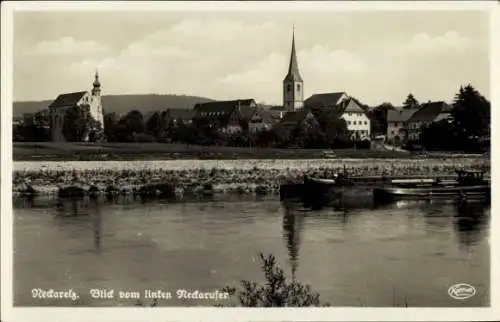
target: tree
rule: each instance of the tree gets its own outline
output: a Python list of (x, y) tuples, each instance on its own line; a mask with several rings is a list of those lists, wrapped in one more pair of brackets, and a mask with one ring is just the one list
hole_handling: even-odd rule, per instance
[(370, 110), (369, 115), (370, 120), (371, 124), (371, 132), (374, 133), (383, 133), (383, 134), (387, 133), (387, 116), (388, 110), (393, 110), (394, 106), (390, 103), (385, 102), (381, 104)]
[(419, 105), (419, 103), (413, 95), (413, 94), (410, 93), (407, 97), (405, 101), (403, 103), (403, 107), (404, 109), (417, 108)]
[(340, 112), (336, 109), (320, 109), (316, 109), (312, 111), (318, 123), (319, 129), (318, 127), (319, 133), (316, 133), (318, 140), (325, 140), (321, 147), (328, 147), (332, 148), (343, 147), (343, 142), (349, 141), (348, 136), (348, 130), (346, 121), (342, 118)]
[(92, 116), (90, 112), (90, 105), (82, 105), (80, 106), (75, 106), (67, 110), (64, 116), (63, 128), (62, 131), (67, 141), (75, 142), (87, 140), (91, 131), (95, 128), (98, 123)]
[(120, 120), (120, 124), (124, 125), (126, 130), (131, 136), (133, 132), (137, 133), (143, 133), (145, 129), (145, 126), (142, 113), (140, 111), (134, 110), (127, 114)]
[(157, 137), (160, 132), (162, 129), (162, 120), (159, 112), (155, 112), (147, 121), (145, 125), (146, 130), (147, 132), (155, 137)]
[(458, 93), (456, 94), (451, 113), (453, 127), (458, 139), (464, 141), (477, 140), (484, 137), (489, 136), (490, 130), (490, 102), (476, 90), (471, 84), (464, 86), (461, 86)]

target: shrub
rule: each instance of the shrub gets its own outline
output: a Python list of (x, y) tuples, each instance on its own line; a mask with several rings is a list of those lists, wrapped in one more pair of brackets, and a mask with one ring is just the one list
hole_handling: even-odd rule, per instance
[(242, 290), (237, 291), (235, 287), (225, 287), (223, 290), (232, 296), (236, 296), (241, 306), (248, 307), (297, 307), (320, 306), (320, 298), (319, 293), (312, 291), (309, 285), (304, 285), (298, 282), (294, 278), (290, 283), (286, 278), (283, 271), (276, 263), (276, 258), (272, 255), (264, 256), (261, 252), (260, 257), (263, 263), (262, 268), (265, 276), (266, 282), (262, 285), (246, 280), (241, 281)]

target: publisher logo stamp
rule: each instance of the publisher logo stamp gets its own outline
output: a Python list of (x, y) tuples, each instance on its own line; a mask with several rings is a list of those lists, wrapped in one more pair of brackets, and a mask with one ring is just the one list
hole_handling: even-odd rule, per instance
[(462, 300), (467, 299), (474, 296), (476, 293), (476, 289), (472, 285), (464, 283), (460, 283), (452, 286), (448, 289), (448, 293), (450, 297), (451, 297), (458, 300)]

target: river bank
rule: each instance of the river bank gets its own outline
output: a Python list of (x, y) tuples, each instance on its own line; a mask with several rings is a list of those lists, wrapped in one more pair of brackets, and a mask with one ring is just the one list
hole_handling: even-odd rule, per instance
[(21, 193), (30, 189), (40, 194), (56, 193), (61, 187), (76, 186), (88, 191), (92, 186), (95, 192), (113, 191), (126, 194), (151, 184), (168, 183), (178, 193), (192, 192), (201, 193), (208, 189), (212, 192), (228, 192), (251, 193), (258, 191), (265, 193), (276, 193), (282, 183), (300, 182), (304, 175), (332, 178), (335, 173), (346, 171), (349, 176), (447, 176), (454, 175), (456, 169), (484, 169), (488, 174), (490, 169), (489, 160), (484, 158), (443, 158), (439, 159), (355, 159), (333, 160), (315, 159), (309, 160), (179, 160), (122, 162), (118, 161), (98, 162), (78, 162), (74, 161), (62, 162), (13, 162), (13, 193)]

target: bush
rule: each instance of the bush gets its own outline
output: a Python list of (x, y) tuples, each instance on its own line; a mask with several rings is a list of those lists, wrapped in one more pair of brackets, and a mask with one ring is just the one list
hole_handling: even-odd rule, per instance
[(237, 291), (235, 287), (227, 287), (222, 290), (228, 292), (232, 297), (237, 296), (240, 306), (249, 307), (288, 307), (290, 306), (297, 307), (320, 306), (320, 299), (319, 293), (312, 291), (309, 285), (304, 285), (298, 282), (294, 279), (290, 282), (287, 281), (283, 270), (277, 266), (274, 255), (264, 256), (261, 252), (260, 257), (263, 263), (262, 268), (265, 275), (266, 282), (262, 285), (245, 280), (241, 281), (242, 290)]

